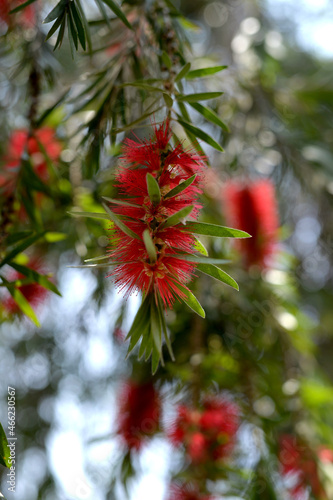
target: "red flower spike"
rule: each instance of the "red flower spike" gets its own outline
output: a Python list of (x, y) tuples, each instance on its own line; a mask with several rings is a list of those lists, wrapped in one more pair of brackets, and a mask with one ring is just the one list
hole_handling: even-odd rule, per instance
[(273, 254), (276, 248), (277, 232), (279, 226), (277, 205), (276, 203), (274, 185), (268, 180), (261, 180), (247, 184), (242, 182), (232, 181), (227, 184), (223, 191), (224, 202), (226, 211), (227, 221), (231, 226), (236, 227), (249, 233), (253, 238), (241, 240), (237, 242), (238, 247), (244, 255), (246, 265), (249, 266), (256, 264), (264, 268), (267, 264), (267, 258)]
[[(141, 239), (136, 239), (124, 233), (120, 228), (116, 228), (111, 239), (110, 258), (119, 263), (110, 275), (115, 278), (115, 284), (127, 295), (140, 291), (146, 295), (155, 294), (157, 305), (159, 296), (165, 308), (172, 306), (176, 298), (185, 298), (184, 292), (180, 290), (177, 285), (184, 286), (191, 280), (195, 268), (195, 264), (169, 256), (180, 252), (193, 252), (195, 240), (192, 234), (183, 232), (180, 225), (165, 227), (163, 225), (167, 218), (179, 211), (193, 206), (191, 216), (196, 217), (200, 208), (196, 197), (201, 193), (200, 175), (204, 166), (203, 159), (194, 153), (184, 150), (180, 144), (172, 148), (169, 143), (171, 136), (168, 120), (159, 127), (155, 127), (155, 138), (139, 142), (127, 139), (123, 150), (122, 165), (116, 176), (120, 197), (126, 203), (122, 205), (117, 203), (111, 204), (112, 211), (122, 217), (122, 222)], [(148, 172), (156, 179), (160, 192), (160, 203), (155, 203), (150, 199), (147, 183)], [(144, 231), (148, 229), (158, 258), (152, 262), (142, 239)], [(192, 183), (175, 196), (167, 197), (169, 192), (195, 174), (196, 177)]]
[(36, 22), (36, 14), (35, 10), (36, 8), (36, 4), (27, 6), (21, 11), (16, 14), (10, 14), (10, 11), (22, 4), (26, 0), (0, 0), (0, 20), (4, 21), (8, 26), (13, 25), (17, 25), (23, 28), (30, 28), (34, 26)]
[(12, 172), (20, 167), (21, 158), (25, 150), (26, 150), (30, 158), (33, 167), (37, 175), (44, 181), (48, 179), (47, 163), (40, 145), (44, 148), (47, 155), (52, 161), (58, 161), (59, 159), (62, 148), (60, 143), (56, 138), (54, 130), (48, 127), (44, 127), (35, 131), (31, 137), (26, 129), (14, 131), (11, 136), (10, 139), (7, 153), (3, 159), (5, 163), (4, 167), (8, 172)]
[(184, 485), (172, 484), (169, 491), (168, 500), (215, 500), (211, 495), (204, 494), (199, 491), (198, 487), (188, 484)]
[(140, 450), (145, 440), (158, 431), (161, 417), (161, 403), (159, 395), (151, 382), (139, 385), (133, 382), (128, 382), (123, 388), (119, 399), (118, 424), (118, 432), (129, 449)]
[(289, 435), (283, 435), (280, 439), (279, 459), (281, 464), (281, 468), (282, 476), (286, 478), (287, 482), (291, 481), (292, 485), (288, 489), (293, 500), (303, 500), (307, 498), (307, 486), (310, 485), (313, 495), (319, 499), (328, 499), (320, 480), (317, 465), (313, 454), (308, 446), (299, 442), (296, 437)]
[[(43, 287), (37, 283), (33, 283), (29, 284), (25, 284), (17, 288), (29, 303), (33, 307), (37, 307), (44, 301), (48, 294), (48, 290)], [(4, 308), (10, 313), (15, 314), (21, 311), (20, 309), (12, 297), (10, 296), (2, 302)], [(26, 266), (31, 269), (43, 274), (42, 264), (38, 258), (32, 258)], [(27, 279), (25, 276), (13, 269), (7, 274), (6, 279), (10, 282)]]
[(239, 411), (236, 405), (226, 400), (214, 398), (210, 398), (204, 402), (202, 410), (194, 410), (184, 406), (178, 407), (178, 416), (169, 435), (171, 442), (176, 445), (184, 444), (186, 453), (193, 463), (203, 463), (209, 461), (215, 461), (226, 457), (231, 453), (234, 446), (235, 438), (239, 425), (238, 418)]

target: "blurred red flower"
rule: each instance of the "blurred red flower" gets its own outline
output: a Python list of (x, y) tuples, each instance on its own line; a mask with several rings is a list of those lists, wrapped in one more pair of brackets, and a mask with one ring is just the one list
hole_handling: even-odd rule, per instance
[[(184, 151), (180, 143), (173, 148), (170, 144), (171, 133), (168, 120), (159, 127), (155, 127), (155, 138), (138, 142), (129, 139), (125, 141), (122, 159), (122, 165), (116, 176), (121, 198), (111, 205), (112, 210), (123, 217), (122, 221), (133, 232), (140, 237), (136, 239), (124, 233), (119, 227), (115, 228), (111, 242), (110, 259), (121, 264), (116, 266), (110, 276), (114, 276), (116, 285), (128, 295), (138, 290), (146, 294), (153, 293), (160, 296), (165, 307), (172, 307), (174, 301), (177, 297), (184, 298), (185, 294), (177, 285), (184, 286), (190, 281), (196, 264), (172, 256), (177, 252), (192, 252), (196, 238), (190, 233), (182, 230), (181, 224), (164, 227), (164, 223), (170, 216), (183, 209), (192, 206), (191, 216), (196, 217), (200, 207), (196, 198), (201, 192), (200, 181), (204, 159), (192, 152)], [(148, 172), (155, 178), (161, 194), (160, 201), (153, 203), (148, 193), (147, 178)], [(148, 229), (156, 252), (156, 259), (152, 263), (142, 238), (143, 232)], [(195, 174), (196, 178), (186, 189), (174, 196), (168, 196), (169, 192)]]
[(223, 203), (225, 207), (226, 216), (228, 225), (236, 227), (249, 233), (253, 237), (248, 239), (242, 239), (237, 242), (238, 247), (243, 254), (247, 267), (254, 264), (264, 267), (267, 263), (267, 258), (273, 254), (276, 247), (277, 237), (277, 233), (279, 225), (277, 204), (276, 202), (274, 185), (267, 179), (248, 183), (248, 184), (236, 180), (227, 182), (223, 190)]
[(287, 486), (293, 500), (304, 500), (308, 498), (307, 493), (307, 487), (310, 486), (313, 494), (318, 500), (323, 499), (328, 499), (319, 478), (317, 465), (313, 454), (308, 446), (300, 442), (295, 436), (289, 435), (282, 435), (280, 439), (279, 454), (279, 458), (281, 465), (281, 471), (283, 476), (287, 482)]
[(131, 381), (126, 383), (121, 392), (119, 399), (118, 422), (118, 433), (123, 439), (129, 449), (139, 450), (142, 446), (147, 437), (150, 437), (158, 431), (161, 417), (161, 401), (158, 393), (151, 382), (140, 384)]
[[(47, 289), (37, 283), (31, 283), (27, 284), (24, 284), (18, 287), (18, 289), (29, 303), (33, 307), (39, 306), (45, 299), (48, 294), (49, 293)], [(5, 298), (2, 302), (3, 307), (10, 313), (18, 313), (20, 309), (14, 300), (11, 296)], [(40, 259), (41, 258), (33, 257), (28, 262), (25, 266), (37, 272), (43, 275), (43, 265)], [(5, 278), (10, 282), (21, 280), (27, 280), (27, 277), (12, 268)]]
[(22, 4), (26, 0), (0, 0), (0, 19), (4, 21), (8, 25), (18, 25), (25, 28), (29, 28), (35, 25), (36, 21), (36, 15), (35, 11), (37, 2), (31, 5), (26, 6), (23, 10), (15, 14), (10, 14), (10, 11)]
[(178, 407), (178, 415), (173, 425), (169, 434), (169, 438), (173, 444), (178, 445), (183, 444), (187, 455), (193, 463), (200, 463), (219, 460), (226, 457), (232, 452), (235, 442), (235, 438), (239, 425), (239, 411), (237, 406), (233, 402), (218, 398), (209, 398), (204, 402), (201, 410), (189, 408), (183, 405)]

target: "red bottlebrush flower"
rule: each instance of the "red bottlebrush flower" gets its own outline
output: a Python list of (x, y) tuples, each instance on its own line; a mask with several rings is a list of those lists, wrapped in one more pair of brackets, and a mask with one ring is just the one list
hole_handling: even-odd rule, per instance
[(144, 442), (146, 438), (150, 437), (158, 431), (161, 414), (161, 404), (160, 397), (153, 384), (150, 382), (143, 384), (139, 384), (132, 382), (128, 382), (124, 387), (120, 395), (119, 409), (118, 414), (118, 433), (123, 439), (129, 449), (139, 450)]
[(197, 486), (188, 484), (184, 485), (172, 484), (169, 491), (168, 500), (215, 500), (211, 495), (204, 494), (200, 492)]
[(25, 28), (33, 27), (36, 22), (36, 16), (35, 11), (36, 5), (29, 5), (17, 14), (10, 14), (10, 11), (17, 7), (25, 1), (23, 0), (15, 0), (17, 1), (9, 0), (0, 0), (0, 19), (4, 21), (8, 25), (15, 24)]
[[(39, 306), (45, 299), (48, 294), (48, 290), (43, 287), (37, 283), (32, 283), (28, 284), (24, 284), (18, 287), (18, 289), (29, 303), (33, 307)], [(10, 313), (17, 314), (20, 310), (14, 299), (10, 295), (10, 297), (4, 299), (2, 303), (3, 307)], [(29, 268), (43, 274), (42, 265), (39, 258), (31, 258), (26, 265)], [(11, 282), (19, 280), (27, 280), (26, 276), (13, 269), (7, 275), (6, 279)]]
[(60, 143), (56, 138), (54, 130), (48, 127), (44, 127), (35, 131), (31, 137), (26, 129), (14, 131), (11, 135), (7, 152), (4, 158), (5, 165), (5, 169), (9, 172), (15, 171), (20, 166), (21, 158), (25, 150), (26, 150), (30, 158), (33, 167), (37, 175), (43, 180), (47, 180), (48, 176), (47, 163), (42, 148), (44, 149), (47, 156), (53, 161), (58, 161), (59, 159), (62, 148)]
[(325, 446), (321, 446), (318, 451), (318, 458), (324, 463), (333, 463), (333, 450)]
[(277, 231), (279, 226), (278, 215), (274, 186), (269, 180), (260, 180), (246, 185), (242, 182), (232, 181), (228, 183), (223, 191), (224, 202), (226, 211), (227, 221), (231, 225), (247, 232), (252, 236), (252, 238), (238, 241), (237, 243), (241, 252), (244, 254), (246, 266), (250, 266), (254, 264), (264, 267), (266, 264), (266, 259), (274, 253), (277, 236)]
[(309, 484), (315, 497), (319, 499), (327, 499), (327, 496), (320, 481), (316, 462), (312, 453), (309, 447), (299, 442), (294, 436), (288, 435), (283, 435), (280, 440), (279, 461), (280, 459), (282, 476), (286, 479), (288, 489), (293, 500), (304, 500), (308, 497), (306, 491)]
[[(115, 284), (128, 295), (134, 292), (141, 291), (146, 295), (151, 293), (160, 296), (165, 307), (171, 307), (177, 297), (184, 298), (184, 292), (179, 289), (187, 284), (192, 277), (195, 265), (177, 257), (176, 253), (193, 252), (195, 240), (192, 234), (184, 232), (180, 224), (164, 227), (164, 223), (170, 215), (193, 206), (191, 216), (196, 217), (200, 206), (197, 202), (197, 197), (201, 190), (199, 183), (204, 159), (189, 151), (184, 151), (181, 145), (171, 147), (169, 143), (171, 135), (168, 121), (155, 129), (155, 139), (138, 142), (127, 139), (125, 143), (121, 167), (116, 176), (121, 198), (118, 202), (111, 205), (112, 210), (121, 217), (127, 228), (139, 236), (138, 240), (126, 234), (120, 228), (116, 227), (112, 240), (113, 245), (110, 251), (110, 259), (119, 263), (110, 275), (115, 278)], [(160, 191), (160, 202), (150, 200), (147, 183), (147, 173), (154, 176)], [(148, 228), (156, 253), (156, 259), (152, 262), (142, 238)], [(170, 191), (196, 174), (195, 180), (175, 196), (167, 196)]]
[(228, 401), (222, 399), (210, 398), (205, 401), (201, 410), (194, 410), (184, 406), (178, 407), (178, 416), (169, 435), (170, 440), (176, 445), (183, 444), (189, 457), (193, 463), (202, 463), (208, 461), (216, 461), (228, 456), (234, 447), (235, 436), (239, 427), (238, 418), (238, 409), (236, 405)]

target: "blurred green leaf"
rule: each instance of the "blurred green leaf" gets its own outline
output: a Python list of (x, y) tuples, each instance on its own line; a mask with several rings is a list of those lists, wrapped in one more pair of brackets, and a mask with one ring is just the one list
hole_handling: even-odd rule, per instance
[(0, 267), (10, 262), (20, 253), (32, 245), (41, 238), (45, 235), (45, 231), (40, 233), (30, 236), (25, 239), (18, 245), (7, 254), (0, 263)]
[(19, 289), (12, 285), (6, 280), (2, 276), (2, 279), (13, 299), (21, 311), (38, 327), (40, 327), (39, 321), (34, 311), (29, 303)]
[(175, 78), (175, 82), (179, 82), (181, 79), (185, 77), (185, 76), (189, 71), (191, 67), (191, 63), (188, 62), (180, 71), (176, 76)]
[(10, 11), (9, 14), (13, 14), (20, 11), (24, 9), (29, 5), (37, 1), (38, 0), (27, 0), (27, 1), (21, 4), (15, 8)]
[(229, 66), (213, 66), (215, 67), (204, 68), (193, 70), (189, 72), (186, 76), (186, 79), (193, 79), (203, 77), (210, 76), (227, 68)]
[(197, 103), (198, 101), (205, 100), (213, 99), (219, 97), (224, 94), (222, 93), (224, 92), (206, 92), (202, 93), (196, 93), (184, 95), (181, 94), (177, 95), (177, 100), (183, 102), (193, 103)]
[(10, 451), (8, 447), (8, 443), (6, 435), (2, 426), (0, 422), (0, 464), (8, 468), (12, 467), (11, 466), (10, 455)]
[(36, 271), (25, 266), (12, 262), (11, 261), (10, 266), (23, 275), (27, 277), (36, 283), (58, 295), (61, 296), (61, 294), (55, 285), (44, 275), (42, 275)]
[(125, 15), (117, 3), (112, 0), (103, 0), (103, 1), (114, 13), (127, 27), (133, 30), (133, 28), (129, 21), (127, 19)]

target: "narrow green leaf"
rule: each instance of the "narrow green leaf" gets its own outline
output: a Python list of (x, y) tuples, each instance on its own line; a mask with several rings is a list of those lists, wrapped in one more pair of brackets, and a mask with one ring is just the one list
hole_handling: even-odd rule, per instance
[(35, 2), (37, 0), (27, 0), (27, 1), (21, 4), (15, 8), (10, 11), (9, 14), (13, 14), (23, 9), (29, 5)]
[(205, 312), (197, 299), (188, 288), (184, 286), (177, 282), (173, 282), (179, 290), (184, 293), (184, 297), (182, 296), (183, 297), (178, 296), (178, 298), (182, 301), (195, 312), (200, 316), (204, 318), (205, 318)]
[(221, 71), (227, 68), (227, 66), (213, 66), (215, 67), (204, 68), (193, 70), (189, 72), (186, 76), (186, 79), (192, 79), (209, 76)]
[(167, 52), (165, 51), (163, 51), (161, 57), (163, 62), (168, 69), (170, 69), (172, 66), (172, 61), (169, 56)]
[(161, 360), (160, 355), (157, 349), (153, 343), (152, 356), (152, 374), (153, 376), (156, 372), (158, 368), (160, 360)]
[(153, 337), (154, 344), (161, 358), (162, 352), (162, 333), (160, 320), (157, 308), (155, 303), (153, 299), (151, 302), (150, 315), (150, 328), (152, 339)]
[(90, 31), (87, 19), (86, 18), (83, 7), (82, 8), (81, 2), (80, 0), (76, 0), (77, 4), (77, 8), (81, 16), (82, 21), (85, 28), (85, 30), (86, 38), (89, 50), (89, 52), (92, 52), (92, 45)]
[(107, 201), (111, 203), (123, 206), (131, 207), (136, 208), (141, 208), (141, 206), (137, 204), (130, 203), (122, 199), (118, 200), (103, 196), (102, 198)]
[(152, 353), (153, 349), (153, 340), (151, 336), (152, 335), (147, 335), (148, 339), (147, 344), (145, 355), (145, 361), (149, 361), (148, 360)]
[(50, 29), (45, 39), (45, 41), (46, 41), (51, 38), (51, 37), (56, 31), (59, 27), (63, 21), (65, 16), (65, 11), (62, 15), (61, 14), (57, 20), (56, 18), (56, 20)]
[(164, 309), (161, 297), (158, 294), (158, 311), (162, 328), (162, 330), (167, 347), (172, 361), (175, 361), (175, 359), (170, 339), (168, 334), (164, 313)]
[(84, 217), (100, 219), (106, 220), (110, 221), (110, 217), (106, 214), (104, 213), (86, 212), (72, 211), (71, 211), (67, 213), (75, 217)]
[(54, 47), (53, 50), (54, 52), (59, 46), (59, 48), (61, 47), (64, 36), (65, 29), (66, 25), (66, 16), (64, 16), (59, 30), (57, 39)]
[(25, 266), (12, 262), (11, 261), (10, 266), (23, 275), (27, 277), (36, 283), (58, 295), (61, 296), (61, 294), (55, 285), (50, 281), (49, 280), (47, 276), (43, 275), (42, 275), (36, 271)]
[(125, 15), (118, 5), (117, 3), (112, 0), (103, 0), (104, 2), (114, 13), (127, 27), (133, 30), (133, 28), (129, 21), (127, 19)]
[(143, 81), (136, 81), (134, 82), (130, 82), (122, 84), (122, 87), (135, 87), (140, 88), (144, 90), (146, 90), (150, 92), (159, 92), (163, 93), (163, 90), (159, 88), (148, 84)]
[(153, 176), (149, 173), (147, 173), (146, 178), (148, 193), (150, 199), (153, 204), (156, 205), (160, 203), (161, 199), (161, 194), (159, 186), (154, 176)]
[(66, 8), (67, 4), (67, 0), (60, 0), (56, 6), (54, 8), (47, 16), (44, 20), (43, 23), (46, 24), (51, 22), (60, 17), (64, 12)]
[(1, 262), (0, 267), (10, 262), (17, 255), (22, 252), (36, 242), (36, 241), (44, 236), (45, 232), (41, 232), (41, 233), (36, 234), (29, 237), (24, 240), (7, 254)]
[(70, 9), (72, 14), (73, 20), (75, 24), (79, 40), (81, 45), (84, 51), (86, 48), (86, 38), (84, 26), (79, 12), (76, 6), (75, 1), (71, 1), (69, 5), (70, 5)]
[(199, 263), (196, 268), (200, 271), (236, 289), (236, 290), (240, 290), (237, 283), (232, 277), (222, 270), (215, 266), (211, 264), (207, 263), (208, 264)]
[(7, 247), (12, 245), (32, 235), (33, 233), (33, 231), (29, 230), (24, 231), (16, 232), (10, 235), (6, 238), (6, 245)]
[(112, 221), (126, 234), (130, 237), (141, 240), (141, 238), (133, 231), (129, 228), (119, 219), (117, 215), (113, 213), (105, 203), (101, 203), (106, 211), (109, 215)]
[(173, 100), (172, 97), (168, 94), (164, 92), (163, 91), (163, 96), (165, 103), (168, 108), (172, 108), (173, 104)]
[(85, 261), (83, 262), (92, 262), (108, 259), (110, 259), (110, 255), (101, 255), (103, 256), (99, 256), (92, 258), (83, 260)]
[(141, 360), (141, 359), (144, 355), (147, 348), (149, 344), (150, 338), (150, 333), (143, 336), (141, 341), (138, 355), (138, 359)]
[(193, 183), (196, 177), (196, 174), (186, 180), (182, 182), (177, 186), (170, 190), (164, 197), (164, 199), (167, 199), (178, 195)]
[(69, 9), (67, 10), (68, 16), (68, 25), (67, 23), (68, 30), (68, 34), (70, 45), (72, 56), (73, 59), (74, 57), (74, 47), (77, 51), (78, 49), (78, 37), (75, 25), (72, 16), (71, 10)]
[(177, 95), (177, 100), (183, 102), (193, 103), (197, 103), (198, 101), (214, 99), (223, 95), (223, 92), (207, 92), (203, 93), (196, 93), (185, 95), (180, 95), (182, 94)]
[(107, 13), (104, 5), (102, 0), (96, 0), (97, 5), (101, 13), (109, 28), (111, 30), (112, 28), (108, 13)]
[(157, 255), (156, 248), (150, 235), (149, 230), (150, 229), (146, 229), (143, 233), (143, 240), (148, 254), (150, 259), (151, 264), (152, 263), (156, 262), (157, 258)]
[(196, 240), (195, 244), (194, 245), (194, 249), (200, 253), (205, 256), (208, 256), (208, 252), (206, 248), (203, 244), (199, 239), (195, 238)]
[(29, 303), (19, 289), (12, 286), (7, 281), (6, 285), (9, 292), (12, 296), (15, 302), (23, 313), (38, 327), (40, 327), (40, 324), (38, 319), (34, 311)]
[(173, 226), (177, 225), (178, 223), (182, 222), (184, 225), (186, 221), (186, 217), (188, 217), (192, 211), (194, 207), (195, 206), (191, 205), (187, 207), (185, 207), (169, 217), (162, 223), (159, 227), (160, 230)]
[(175, 253), (177, 254), (165, 254), (166, 257), (178, 259), (183, 260), (188, 262), (208, 264), (223, 264), (230, 263), (230, 261), (225, 259), (218, 259), (192, 254), (179, 254)]
[(184, 129), (192, 134), (196, 137), (202, 140), (217, 150), (221, 152), (223, 152), (223, 148), (212, 138), (206, 133), (200, 129), (185, 121), (181, 119), (181, 118), (178, 114), (178, 123), (183, 126)]
[(8, 447), (8, 443), (6, 435), (2, 426), (0, 422), (0, 464), (8, 468), (11, 468), (10, 451)]
[(189, 71), (191, 67), (191, 63), (188, 62), (180, 71), (176, 76), (174, 81), (177, 82), (181, 80), (181, 79), (185, 77), (185, 76)]
[(229, 128), (228, 127), (219, 117), (215, 112), (210, 109), (205, 107), (202, 105), (198, 103), (190, 103), (191, 106), (198, 112), (208, 120), (213, 123), (220, 127), (223, 131), (229, 132)]
[(131, 327), (127, 335), (126, 340), (130, 338), (130, 343), (127, 355), (131, 352), (143, 334), (144, 328), (148, 326), (150, 321), (150, 298), (148, 295), (144, 300), (139, 309), (134, 319)]
[(248, 233), (241, 230), (236, 229), (217, 225), (213, 224), (205, 223), (190, 221), (182, 230), (188, 231), (197, 234), (218, 237), (246, 238), (251, 237)]

